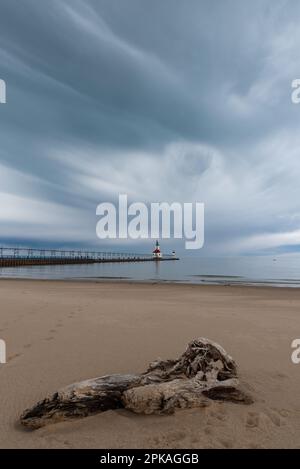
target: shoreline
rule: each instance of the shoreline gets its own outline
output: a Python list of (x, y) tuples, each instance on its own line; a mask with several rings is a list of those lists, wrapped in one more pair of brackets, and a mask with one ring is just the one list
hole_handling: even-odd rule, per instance
[(291, 291), (296, 290), (300, 290), (300, 284), (296, 286), (290, 285), (286, 285), (281, 283), (255, 282), (234, 283), (226, 282), (213, 283), (205, 282), (200, 283), (171, 280), (141, 280), (118, 277), (114, 278), (110, 277), (86, 277), (78, 278), (80, 277), (68, 278), (48, 278), (16, 277), (10, 277), (0, 276), (0, 282), (16, 281), (17, 282), (52, 282), (73, 283), (108, 284), (143, 285), (193, 286), (202, 288), (205, 287), (221, 287), (234, 288), (269, 289), (274, 290), (278, 289)]
[[(300, 366), (291, 362), (291, 341), (300, 335), (300, 289), (234, 286), (225, 288), (214, 285), (111, 282), (88, 282), (57, 280), (0, 280), (0, 336), (7, 344), (7, 363), (0, 366), (0, 448), (259, 448), (300, 447)], [(108, 411), (85, 419), (59, 423), (31, 432), (24, 430), (18, 423), (19, 416), (27, 408), (66, 385), (82, 380), (115, 373), (142, 373), (150, 362), (158, 358), (175, 358), (183, 352), (190, 341), (197, 337), (206, 337), (220, 344), (238, 362), (240, 381), (254, 399), (254, 405), (243, 405), (213, 401), (205, 408), (182, 410), (172, 415), (137, 415), (125, 410)]]

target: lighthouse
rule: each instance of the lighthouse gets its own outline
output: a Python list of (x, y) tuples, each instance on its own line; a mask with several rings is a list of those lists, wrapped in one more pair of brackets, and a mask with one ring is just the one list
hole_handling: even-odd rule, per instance
[(162, 256), (161, 249), (160, 251), (160, 246), (158, 240), (156, 242), (155, 249), (153, 251), (153, 257), (156, 259), (160, 259)]

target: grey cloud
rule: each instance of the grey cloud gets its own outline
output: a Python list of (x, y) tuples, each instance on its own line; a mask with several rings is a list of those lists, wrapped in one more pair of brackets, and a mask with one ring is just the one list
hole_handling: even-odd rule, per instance
[[(206, 203), (207, 230), (205, 250), (210, 253), (226, 251), (247, 251), (247, 236), (250, 252), (255, 251), (255, 242), (263, 246), (262, 238), (273, 243), (295, 240), (299, 222), (298, 179), (300, 168), (297, 137), (300, 107), (290, 104), (291, 81), (299, 75), (299, 31), (300, 5), (292, 0), (255, 0), (247, 3), (236, 0), (192, 0), (188, 2), (132, 0), (54, 0), (42, 2), (38, 0), (2, 0), (0, 7), (0, 77), (7, 81), (7, 104), (0, 107), (0, 196), (12, 204), (11, 214), (0, 208), (1, 238), (6, 240), (38, 237), (41, 242), (55, 242), (61, 233), (62, 242), (95, 243), (95, 207), (101, 200), (116, 199), (118, 191), (127, 191), (131, 198), (146, 200), (200, 200)], [(29, 221), (17, 219), (21, 209), (27, 211)], [(43, 206), (53, 222), (43, 224)], [(296, 234), (282, 237), (270, 236), (278, 232)]]

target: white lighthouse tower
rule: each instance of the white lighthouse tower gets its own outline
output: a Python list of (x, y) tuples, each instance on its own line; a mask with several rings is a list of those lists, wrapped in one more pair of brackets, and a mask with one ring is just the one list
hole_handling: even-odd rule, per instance
[(153, 251), (153, 257), (156, 259), (160, 259), (162, 256), (161, 249), (160, 251), (160, 246), (158, 240), (156, 242), (155, 249)]

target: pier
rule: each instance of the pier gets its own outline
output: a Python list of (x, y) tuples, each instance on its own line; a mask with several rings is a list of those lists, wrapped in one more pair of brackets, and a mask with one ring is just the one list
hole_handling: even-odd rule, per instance
[(81, 264), (98, 263), (111, 263), (134, 262), (161, 261), (180, 260), (173, 255), (164, 255), (158, 259), (151, 254), (147, 254), (118, 252), (104, 252), (81, 250), (40, 249), (32, 248), (0, 247), (0, 267), (17, 267), (22, 266), (45, 265)]

